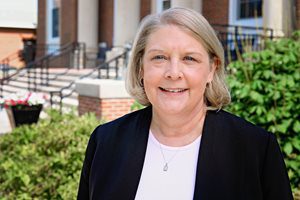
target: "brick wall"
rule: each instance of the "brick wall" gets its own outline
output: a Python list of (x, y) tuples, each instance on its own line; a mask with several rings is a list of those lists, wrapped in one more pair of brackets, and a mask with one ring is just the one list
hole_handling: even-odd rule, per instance
[(133, 99), (129, 98), (116, 98), (102, 99), (95, 97), (81, 96), (81, 95), (78, 97), (79, 101), (79, 115), (81, 115), (88, 112), (92, 112), (96, 114), (97, 117), (102, 119), (106, 121), (110, 121), (122, 116), (130, 112), (131, 112), (130, 108), (134, 101)]
[(125, 98), (127, 99), (102, 99), (100, 102), (101, 118), (107, 120), (112, 120), (122, 116), (130, 112), (131, 112), (130, 108), (134, 101), (134, 100), (130, 98)]
[[(41, 0), (39, 1), (38, 2), (38, 17), (37, 34), (37, 45), (46, 44), (46, 0)], [(43, 56), (45, 52), (42, 50), (40, 51), (38, 51), (36, 57), (38, 57)]]
[(228, 24), (229, 22), (229, 0), (203, 0), (202, 5), (202, 13), (205, 18), (212, 24)]
[(146, 15), (151, 14), (151, 0), (140, 0), (140, 19), (143, 19)]
[(71, 43), (77, 41), (77, 0), (72, 0), (74, 1), (61, 1), (61, 18), (60, 16), (61, 24), (60, 26), (61, 30), (61, 37), (60, 35), (61, 45), (63, 45), (69, 43)]
[(5, 58), (12, 55), (13, 53), (16, 57), (11, 64), (12, 66), (19, 67), (23, 67), (24, 63), (19, 59), (18, 60), (18, 55), (16, 54), (18, 51), (23, 49), (23, 43), (22, 39), (36, 38), (35, 37), (35, 30), (33, 29), (28, 29), (8, 28), (0, 28), (0, 61)]
[(95, 97), (83, 96), (79, 95), (78, 97), (79, 103), (78, 109), (79, 115), (82, 115), (88, 112), (93, 112), (95, 113), (97, 117), (101, 117), (100, 105), (101, 100), (100, 99)]

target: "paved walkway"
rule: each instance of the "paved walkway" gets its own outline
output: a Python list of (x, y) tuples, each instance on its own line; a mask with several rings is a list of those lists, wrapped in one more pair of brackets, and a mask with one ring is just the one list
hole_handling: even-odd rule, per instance
[(0, 107), (0, 134), (2, 134), (6, 133), (11, 132), (12, 129), (11, 128), (9, 120), (5, 109), (1, 109)]

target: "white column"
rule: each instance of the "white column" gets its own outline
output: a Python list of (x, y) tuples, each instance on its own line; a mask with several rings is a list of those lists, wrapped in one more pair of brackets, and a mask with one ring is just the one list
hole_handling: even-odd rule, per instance
[(127, 43), (133, 41), (136, 32), (139, 24), (140, 18), (140, 0), (115, 0), (114, 3), (114, 29), (113, 42), (113, 46), (122, 46)]
[(283, 0), (264, 0), (263, 11), (263, 23), (264, 27), (270, 28), (274, 29), (274, 35), (277, 36), (282, 36), (290, 34), (292, 27), (292, 8), (291, 1)]
[(201, 7), (202, 1), (198, 0), (171, 0), (171, 7), (184, 7), (189, 8), (201, 13)]
[(86, 43), (87, 51), (97, 51), (98, 41), (98, 0), (78, 0), (78, 42), (82, 42)]

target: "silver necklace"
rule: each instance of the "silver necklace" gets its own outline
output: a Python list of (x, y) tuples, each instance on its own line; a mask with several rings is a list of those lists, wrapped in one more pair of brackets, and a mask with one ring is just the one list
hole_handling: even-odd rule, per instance
[(163, 171), (166, 171), (164, 172), (168, 171), (168, 167), (169, 169), (168, 165), (173, 159), (175, 157), (179, 150), (179, 147), (169, 160), (166, 159), (164, 154), (163, 151), (161, 143), (159, 143), (160, 150), (165, 163), (163, 167)]

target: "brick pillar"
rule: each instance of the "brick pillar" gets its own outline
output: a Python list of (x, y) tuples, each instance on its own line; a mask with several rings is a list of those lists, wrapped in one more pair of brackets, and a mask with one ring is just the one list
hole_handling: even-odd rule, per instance
[(205, 18), (212, 24), (222, 24), (224, 25), (229, 24), (229, 0), (203, 0), (202, 3), (202, 13)]
[(60, 42), (61, 40), (61, 45), (63, 45), (77, 41), (77, 23), (78, 25), (77, 14), (78, 10), (77, 5), (77, 1), (73, 1), (61, 1), (61, 18), (60, 16), (61, 22), (61, 26), (60, 24), (61, 31)]
[(125, 90), (124, 81), (120, 80), (103, 80), (83, 79), (85, 80), (80, 80), (76, 82), (76, 89), (79, 95), (78, 97), (79, 103), (78, 109), (79, 115), (89, 112), (95, 113), (97, 117), (102, 119), (106, 121), (110, 121), (122, 116), (130, 112), (131, 112), (131, 106), (134, 101)]
[[(37, 45), (45, 45), (47, 41), (46, 40), (46, 34), (47, 21), (46, 17), (47, 17), (46, 1), (45, 0), (42, 0), (38, 1), (38, 15), (37, 32)], [(44, 51), (46, 50), (42, 49), (37, 52), (36, 53), (36, 58), (44, 56), (46, 52)]]
[(300, 0), (296, 0), (296, 29), (300, 29)]
[(93, 112), (97, 115), (96, 116), (100, 118), (101, 116), (101, 111), (100, 107), (101, 103), (100, 104), (101, 100), (99, 98), (95, 97), (87, 96), (83, 96), (79, 95), (78, 98), (79, 104), (78, 109), (79, 115), (82, 115), (88, 112)]
[(140, 0), (140, 20), (142, 19), (146, 16), (150, 14), (151, 14), (151, 0)]

